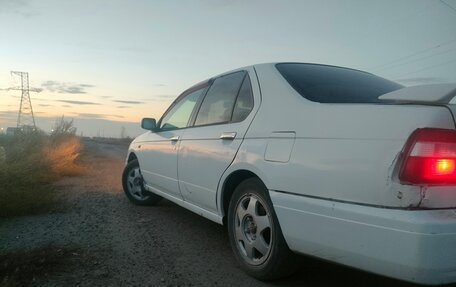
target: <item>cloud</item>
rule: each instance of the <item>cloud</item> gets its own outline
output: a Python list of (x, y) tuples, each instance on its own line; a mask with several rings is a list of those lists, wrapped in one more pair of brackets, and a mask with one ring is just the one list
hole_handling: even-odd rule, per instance
[(104, 114), (88, 113), (79, 113), (78, 116), (82, 118), (97, 119), (108, 119), (109, 117), (124, 118), (124, 116), (118, 115), (108, 115)]
[(82, 105), (100, 105), (99, 103), (83, 101), (69, 100), (57, 100), (57, 101), (71, 104)]
[(0, 115), (2, 116), (9, 115), (13, 113), (16, 113), (17, 115), (17, 111), (0, 111)]
[(175, 95), (164, 94), (160, 95), (154, 95), (149, 98), (143, 99), (145, 101), (160, 102), (169, 101), (174, 99), (178, 96)]
[(167, 94), (163, 94), (161, 95), (156, 95), (153, 97), (163, 98), (167, 98), (165, 99), (177, 97), (174, 95)]
[(238, 0), (200, 0), (200, 2), (208, 7), (213, 9), (217, 9), (224, 8), (236, 5), (242, 3), (242, 1)]
[(50, 106), (52, 105), (46, 104), (40, 104), (37, 106), (46, 107)]
[(46, 90), (52, 92), (71, 94), (85, 94), (87, 93), (86, 89), (90, 88), (95, 87), (94, 85), (86, 84), (79, 84), (63, 82), (55, 81), (46, 81), (41, 84), (41, 87)]
[(3, 14), (10, 13), (15, 14), (28, 18), (39, 15), (36, 11), (32, 11), (28, 0), (0, 0), (0, 14), (5, 13)]
[(163, 87), (167, 85), (160, 83), (156, 83), (158, 84), (154, 84), (151, 86), (159, 87)]
[(16, 122), (15, 121), (17, 120), (18, 112), (16, 111), (0, 111), (0, 119), (8, 120)]
[(120, 100), (113, 100), (113, 102), (128, 104), (142, 104), (145, 102), (140, 101), (136, 101)]
[(100, 96), (100, 98), (106, 98), (104, 99), (111, 98), (112, 98), (112, 96)]
[[(4, 88), (0, 88), (0, 91), (14, 91), (21, 90), (21, 87), (19, 86), (12, 86), (14, 87)], [(35, 92), (39, 93), (43, 91), (43, 90), (44, 89), (40, 88), (29, 87), (29, 91), (31, 92)]]
[[(45, 102), (53, 101), (53, 100), (41, 98), (35, 98), (32, 94), (31, 97), (32, 102), (38, 101)], [(18, 97), (20, 97), (19, 95)]]
[(397, 79), (396, 82), (402, 83), (406, 85), (427, 84), (442, 83), (447, 83), (448, 81), (442, 78), (434, 77), (413, 77), (415, 78), (411, 78)]
[(100, 119), (104, 118), (104, 115), (100, 114), (88, 113), (79, 113), (78, 116), (83, 118), (87, 118)]
[(115, 108), (123, 109), (128, 108), (132, 108), (129, 106), (118, 106)]

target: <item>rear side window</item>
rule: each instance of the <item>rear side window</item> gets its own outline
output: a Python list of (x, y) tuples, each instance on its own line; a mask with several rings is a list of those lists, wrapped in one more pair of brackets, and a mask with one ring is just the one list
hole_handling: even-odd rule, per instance
[(237, 98), (233, 112), (232, 118), (232, 122), (240, 122), (244, 120), (250, 113), (253, 108), (254, 103), (253, 94), (251, 86), (250, 77), (246, 75), (239, 91), (239, 94)]
[(295, 90), (305, 98), (314, 102), (327, 103), (386, 103), (378, 99), (379, 96), (399, 89), (404, 87), (396, 83), (365, 72), (338, 67), (312, 64), (292, 63), (276, 64), (276, 67), (281, 74)]
[(242, 82), (246, 72), (237, 72), (217, 78), (210, 87), (202, 103), (195, 121), (195, 126), (230, 122), (234, 105)]

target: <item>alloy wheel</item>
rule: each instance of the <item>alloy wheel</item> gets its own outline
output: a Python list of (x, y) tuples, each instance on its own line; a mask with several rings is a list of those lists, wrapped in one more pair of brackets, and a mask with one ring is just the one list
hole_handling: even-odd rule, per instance
[(148, 199), (150, 195), (146, 192), (144, 191), (143, 182), (143, 178), (140, 170), (139, 167), (130, 170), (128, 174), (127, 181), (127, 185), (129, 193), (136, 199), (141, 201), (146, 200)]
[(251, 265), (260, 265), (266, 261), (272, 249), (272, 225), (271, 214), (267, 206), (260, 197), (253, 194), (247, 194), (242, 197), (239, 200), (236, 207), (236, 214), (234, 218), (235, 240), (236, 238), (237, 247), (244, 260)]

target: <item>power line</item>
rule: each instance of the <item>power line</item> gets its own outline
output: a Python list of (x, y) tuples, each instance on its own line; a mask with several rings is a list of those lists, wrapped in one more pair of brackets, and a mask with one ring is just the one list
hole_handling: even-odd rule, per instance
[(437, 56), (443, 55), (453, 51), (456, 50), (456, 47), (453, 48), (449, 49), (450, 50), (443, 51), (439, 53), (434, 54), (418, 58), (419, 59), (414, 59), (407, 61), (391, 65), (388, 67), (383, 68), (375, 71), (378, 72), (391, 69), (397, 67), (423, 60)]
[(449, 64), (455, 62), (456, 62), (456, 57), (455, 59), (434, 65), (428, 66), (422, 69), (407, 73), (403, 74), (402, 74), (396, 77), (403, 77), (412, 74), (427, 70), (433, 68)]
[(401, 57), (384, 64), (382, 64), (378, 66), (373, 67), (370, 69), (375, 71), (381, 68), (395, 64), (402, 61), (427, 52), (434, 50), (452, 43), (456, 42), (456, 39), (452, 39), (452, 40), (445, 42), (439, 44), (422, 50), (418, 51), (406, 56)]
[(456, 8), (455, 8), (444, 1), (445, 0), (440, 0), (441, 3), (445, 5), (451, 9), (455, 12), (456, 12)]

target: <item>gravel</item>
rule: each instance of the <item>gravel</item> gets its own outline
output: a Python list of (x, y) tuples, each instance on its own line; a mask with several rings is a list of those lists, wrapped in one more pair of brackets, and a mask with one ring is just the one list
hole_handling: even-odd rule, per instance
[(165, 200), (155, 207), (142, 207), (131, 204), (123, 194), (120, 179), (126, 153), (126, 146), (85, 141), (85, 154), (81, 159), (87, 167), (87, 174), (81, 177), (65, 178), (56, 183), (60, 193), (62, 205), (49, 214), (0, 220), (0, 254), (22, 250), (31, 250), (45, 246), (53, 245), (65, 248), (76, 248), (81, 252), (72, 254), (79, 259), (63, 270), (35, 282), (32, 286), (332, 286), (338, 284), (346, 285), (393, 286), (412, 286), (397, 281), (304, 257), (300, 261), (301, 267), (295, 275), (287, 279), (273, 282), (262, 282), (252, 278), (243, 273), (232, 255), (226, 231), (223, 227)]

